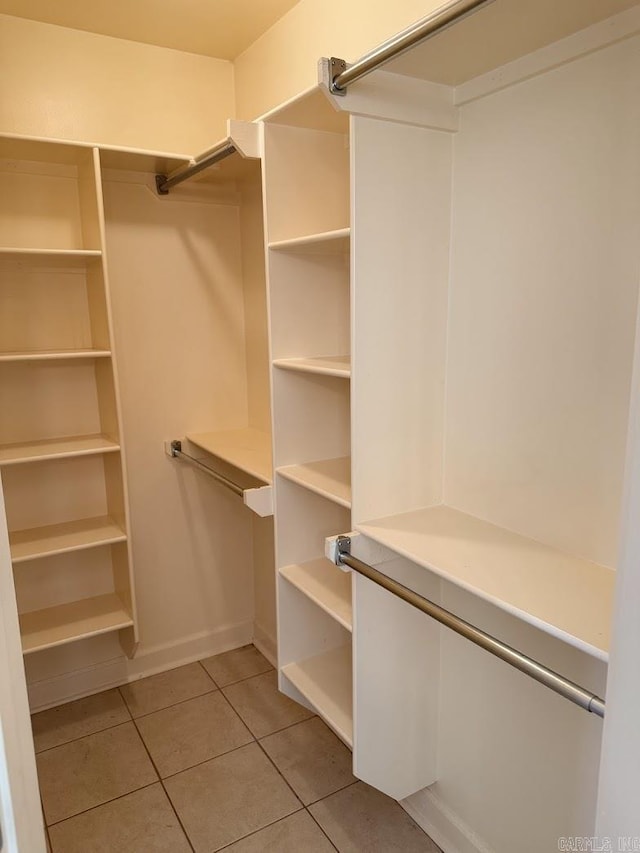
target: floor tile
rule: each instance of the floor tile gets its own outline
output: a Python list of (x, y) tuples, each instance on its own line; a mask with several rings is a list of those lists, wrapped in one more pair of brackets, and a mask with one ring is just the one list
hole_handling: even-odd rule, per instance
[(396, 802), (378, 791), (361, 782), (351, 786), (309, 807), (309, 810), (341, 853), (426, 853), (439, 853), (439, 849)]
[(261, 744), (285, 778), (306, 806), (356, 781), (351, 772), (352, 764), (352, 754), (319, 717), (314, 717), (263, 739)]
[(254, 738), (221, 693), (217, 691), (137, 719), (137, 726), (159, 773), (164, 778), (251, 742)]
[(262, 673), (273, 670), (273, 668), (267, 659), (252, 645), (249, 645), (200, 661), (218, 686), (223, 687)]
[(50, 832), (54, 853), (190, 853), (191, 848), (180, 826), (173, 809), (161, 785), (158, 783), (128, 795), (52, 826)]
[(335, 853), (335, 849), (315, 822), (306, 811), (300, 811), (225, 848), (224, 853)]
[(276, 671), (272, 671), (223, 688), (223, 692), (248, 727), (257, 739), (313, 716), (313, 712), (291, 700), (278, 691)]
[(130, 683), (120, 688), (123, 697), (131, 713), (134, 718), (168, 707), (177, 703), (215, 690), (216, 686), (197, 662)]
[(48, 825), (57, 822), (157, 781), (157, 776), (134, 724), (130, 722), (38, 754), (36, 758), (44, 812)]
[(114, 689), (68, 703), (33, 715), (31, 719), (36, 753), (131, 720), (129, 712), (118, 690)]
[(194, 848), (197, 853), (211, 853), (300, 809), (301, 805), (259, 746), (254, 743), (173, 776), (165, 781), (167, 791)]

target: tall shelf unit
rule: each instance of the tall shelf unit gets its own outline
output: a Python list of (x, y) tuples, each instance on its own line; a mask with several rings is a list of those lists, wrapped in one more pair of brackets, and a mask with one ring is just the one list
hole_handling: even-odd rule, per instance
[(0, 461), (24, 654), (28, 654), (106, 632), (118, 632), (125, 653), (134, 654), (137, 640), (126, 487), (109, 303), (99, 151), (91, 147), (4, 138), (0, 139)]
[(351, 579), (324, 559), (324, 537), (350, 526), (350, 298), (349, 275), (350, 220), (349, 185), (349, 119), (334, 112), (320, 91), (316, 92), (267, 118), (264, 124), (265, 199), (271, 339), (274, 446), (279, 679), (282, 691), (316, 710), (349, 747), (353, 745), (351, 649)]

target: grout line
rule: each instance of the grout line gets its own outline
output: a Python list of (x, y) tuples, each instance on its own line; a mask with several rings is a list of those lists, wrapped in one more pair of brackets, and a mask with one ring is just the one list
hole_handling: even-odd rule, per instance
[(279, 768), (263, 746), (258, 740), (257, 744), (263, 753), (285, 783), (292, 792), (296, 798), (303, 808), (305, 807), (301, 799), (293, 787), (285, 777)]
[(178, 822), (193, 853), (195, 853), (195, 851), (190, 838), (182, 821), (165, 786), (161, 775), (138, 727), (134, 719), (134, 724), (139, 737), (147, 754), (160, 783), (163, 791)]
[(132, 718), (133, 722), (170, 709), (186, 703), (196, 699), (211, 695), (217, 692), (221, 692), (218, 687), (211, 690), (209, 690), (203, 693), (197, 694), (188, 698), (177, 701), (171, 704), (137, 716)]
[(210, 762), (214, 761), (219, 758), (230, 755), (234, 752), (252, 745), (256, 741), (254, 740), (250, 742), (242, 744), (224, 752), (215, 755), (170, 774), (165, 777), (161, 777), (161, 781), (165, 781), (174, 778), (180, 774), (185, 773)]
[(151, 787), (161, 781), (158, 779), (153, 782), (106, 800), (105, 801), (73, 814), (47, 825), (47, 830), (53, 827), (82, 815), (100, 808), (105, 805), (115, 802), (141, 790)]
[(207, 676), (214, 684), (219, 690), (221, 688), (220, 687), (217, 683), (213, 677), (208, 671), (201, 660), (199, 660), (195, 662), (200, 666)]
[(256, 835), (263, 830), (275, 825), (300, 812), (305, 811), (304, 807), (302, 807), (269, 823), (233, 841), (221, 848), (217, 849), (216, 853), (222, 853), (222, 851), (227, 850), (232, 846), (246, 839)]
[(354, 777), (354, 781), (350, 782), (323, 796), (318, 798), (318, 799), (306, 804), (305, 807), (307, 808), (320, 802), (334, 795), (345, 790), (350, 787), (358, 783), (360, 780)]
[(127, 724), (133, 722), (133, 719), (127, 719), (127, 720), (107, 726), (94, 732), (82, 735), (36, 752), (35, 753), (36, 756), (44, 755), (49, 752), (79, 741), (102, 733)]
[(305, 810), (323, 834), (327, 839), (333, 848), (338, 852), (338, 848), (333, 842), (323, 827), (311, 812), (308, 807), (305, 807)]

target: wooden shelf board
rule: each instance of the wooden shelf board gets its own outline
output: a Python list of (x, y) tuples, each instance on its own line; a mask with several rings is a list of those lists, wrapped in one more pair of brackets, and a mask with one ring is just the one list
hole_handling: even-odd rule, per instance
[(349, 252), (350, 240), (350, 227), (297, 237), (270, 243), (269, 248), (275, 251), (308, 254), (345, 254)]
[(320, 558), (300, 564), (294, 564), (280, 568), (279, 574), (304, 594), (348, 630), (352, 632), (352, 623), (351, 578), (350, 573), (345, 573), (325, 558)]
[(342, 378), (349, 378), (351, 374), (351, 365), (349, 356), (323, 356), (325, 357), (303, 358), (291, 358), (274, 360), (273, 365), (278, 368), (286, 370), (331, 376)]
[(251, 428), (246, 428), (237, 430), (202, 433), (189, 433), (186, 437), (191, 443), (244, 472), (268, 484), (272, 483), (272, 462), (271, 437), (268, 433)]
[(345, 645), (301, 662), (288, 664), (282, 668), (282, 672), (286, 677), (305, 697), (313, 706), (317, 712), (347, 745), (353, 747), (352, 675), (351, 645)]
[(79, 520), (12, 532), (9, 537), (12, 561), (15, 564), (39, 558), (91, 548), (126, 541), (126, 533), (108, 516)]
[(0, 247), (0, 262), (5, 261), (16, 262), (28, 267), (67, 268), (86, 268), (88, 264), (101, 258), (102, 254), (100, 250), (27, 248)]
[(610, 638), (615, 572), (611, 569), (568, 554), (446, 506), (437, 506), (359, 524), (355, 528), (364, 535), (445, 579), (550, 634), (601, 660), (607, 660)]
[(108, 350), (96, 349), (71, 349), (69, 350), (52, 350), (28, 352), (19, 351), (9, 352), (0, 352), (0, 362), (48, 361), (53, 360), (83, 359), (102, 358), (110, 357), (112, 353)]
[(336, 459), (324, 460), (302, 464), (282, 467), (277, 469), (277, 473), (289, 480), (344, 507), (351, 508), (350, 456)]
[(120, 445), (108, 436), (96, 434), (98, 435), (77, 436), (43, 440), (21, 443), (0, 445), (0, 466), (41, 461), (71, 457), (99, 454), (119, 451)]
[(134, 622), (115, 593), (99, 596), (24, 614), (20, 618), (23, 653), (27, 654), (86, 638), (132, 626)]

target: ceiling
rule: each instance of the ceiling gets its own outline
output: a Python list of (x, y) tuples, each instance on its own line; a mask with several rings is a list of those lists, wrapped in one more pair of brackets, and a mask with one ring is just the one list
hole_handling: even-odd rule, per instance
[(297, 0), (55, 0), (0, 0), (0, 13), (100, 34), (229, 60), (233, 60), (296, 4)]

